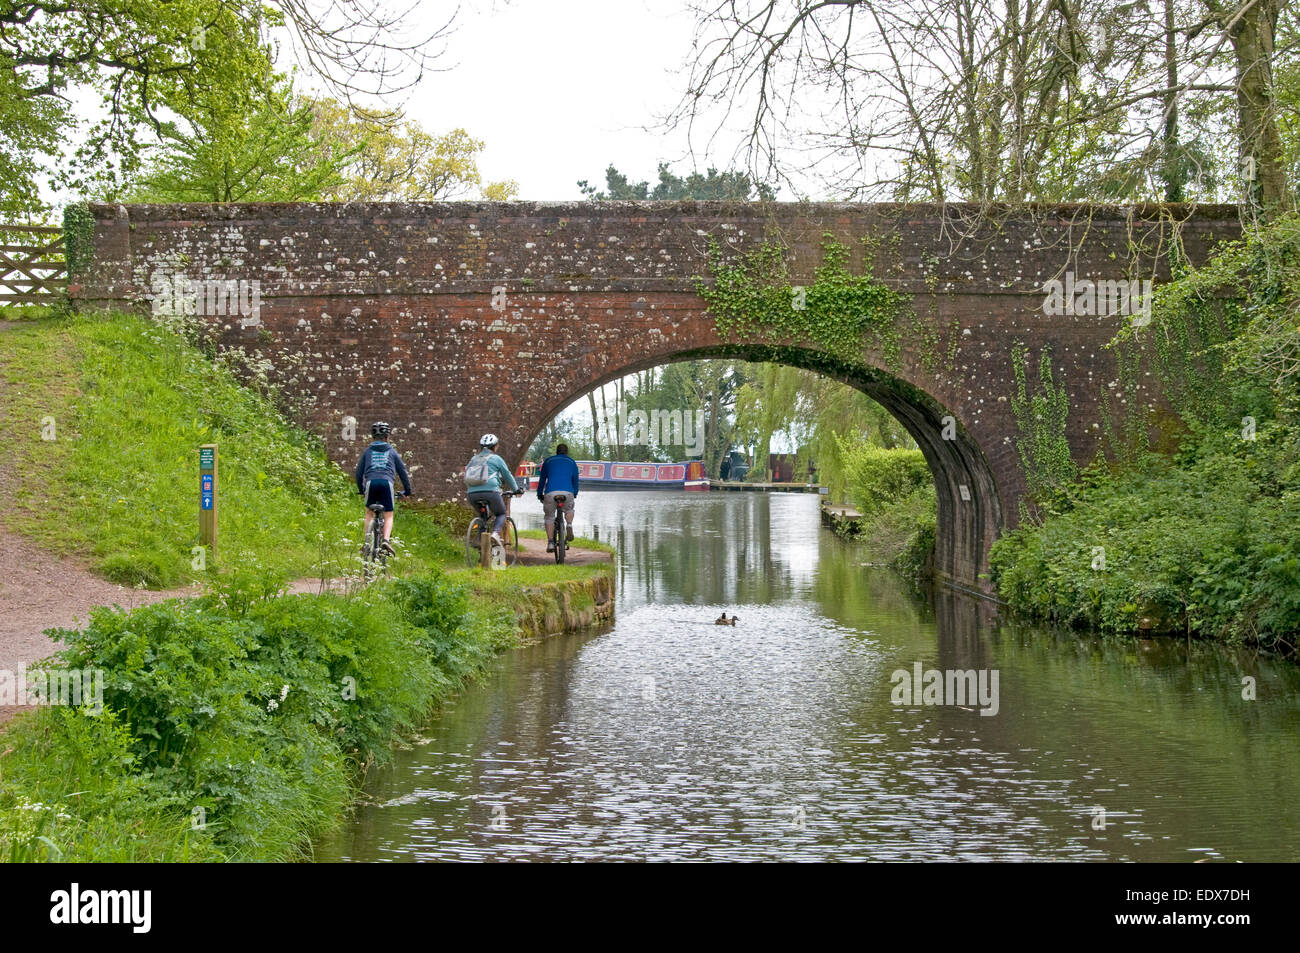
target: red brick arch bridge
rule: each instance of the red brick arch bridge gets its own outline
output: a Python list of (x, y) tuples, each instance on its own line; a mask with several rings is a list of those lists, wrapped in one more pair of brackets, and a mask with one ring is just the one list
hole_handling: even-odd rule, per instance
[[(305, 421), (324, 437), (333, 458), (350, 467), (360, 446), (343, 438), (345, 417), (356, 418), (361, 441), (372, 418), (390, 419), (421, 496), (457, 496), (462, 466), (481, 432), (499, 433), (503, 456), (514, 464), (551, 417), (591, 388), (632, 372), (676, 360), (716, 356), (779, 361), (823, 371), (862, 390), (891, 411), (914, 437), (933, 469), (939, 508), (935, 571), (952, 583), (985, 590), (988, 547), (1002, 528), (1015, 523), (1025, 484), (1011, 404), (1013, 347), (1027, 347), (1032, 369), (1045, 346), (1070, 398), (1067, 436), (1077, 461), (1091, 459), (1102, 445), (1102, 394), (1108, 390), (1117, 400), (1159, 401), (1150, 377), (1131, 394), (1116, 394), (1116, 361), (1107, 344), (1131, 315), (1098, 313), (1083, 293), (1067, 313), (1046, 305), (1045, 284), (1058, 279), (1074, 296), (1094, 282), (1164, 277), (1166, 253), (1176, 234), (1193, 262), (1239, 232), (1235, 207), (1045, 207), (1009, 212), (963, 206), (610, 202), (596, 203), (308, 204), (93, 206), (93, 253), (73, 269), (71, 293), (83, 306), (189, 310), (220, 328), (227, 343), (263, 351), (294, 390), (314, 398)], [(722, 335), (694, 287), (707, 274), (711, 238), (727, 253), (766, 241), (782, 245), (796, 281), (812, 277), (827, 232), (854, 250), (868, 237), (876, 276), (911, 298), (910, 319), (900, 327), (901, 355), (888, 360), (866, 346), (856, 360), (832, 360), (811, 341)]]

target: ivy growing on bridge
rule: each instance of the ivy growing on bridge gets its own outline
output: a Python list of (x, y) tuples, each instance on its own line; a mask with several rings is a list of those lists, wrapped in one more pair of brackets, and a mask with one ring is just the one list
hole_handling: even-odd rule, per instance
[[(709, 269), (714, 282), (697, 281), (697, 291), (706, 302), (721, 335), (747, 342), (779, 343), (807, 341), (837, 361), (861, 364), (866, 350), (876, 350), (890, 367), (897, 368), (901, 357), (900, 317), (906, 310), (907, 295), (890, 289), (871, 273), (871, 254), (864, 254), (862, 274), (854, 274), (849, 270), (850, 250), (827, 232), (822, 240), (822, 261), (809, 284), (794, 284), (789, 273), (786, 251), (780, 244), (763, 243), (728, 260), (716, 239), (709, 244)], [(871, 241), (864, 239), (864, 251), (870, 251)]]
[[(1017, 448), (1026, 478), (1027, 495), (1035, 507), (1045, 506), (1074, 480), (1078, 473), (1066, 435), (1069, 402), (1064, 385), (1057, 386), (1053, 377), (1050, 349), (1044, 348), (1041, 353), (1038, 372), (1039, 388), (1037, 393), (1030, 393), (1027, 381), (1027, 349), (1020, 343), (1011, 352), (1016, 389), (1011, 398), (1011, 407), (1018, 431)], [(1021, 505), (1021, 520), (1026, 521), (1032, 515), (1022, 500)]]

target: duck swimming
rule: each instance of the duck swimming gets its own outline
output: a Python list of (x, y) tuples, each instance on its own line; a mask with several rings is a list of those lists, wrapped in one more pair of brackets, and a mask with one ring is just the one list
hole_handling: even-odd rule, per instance
[(737, 624), (738, 618), (734, 615), (729, 619), (724, 611), (719, 618), (715, 620), (715, 625), (729, 625), (733, 626)]

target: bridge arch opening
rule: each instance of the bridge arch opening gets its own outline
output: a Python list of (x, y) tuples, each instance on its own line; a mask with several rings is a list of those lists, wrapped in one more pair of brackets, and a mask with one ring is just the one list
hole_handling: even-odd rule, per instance
[(956, 415), (924, 391), (894, 375), (875, 367), (838, 361), (814, 349), (745, 344), (721, 344), (647, 358), (612, 369), (557, 392), (502, 442), (512, 466), (517, 467), (548, 425), (575, 402), (615, 381), (655, 368), (695, 360), (733, 360), (755, 364), (770, 363), (812, 371), (860, 391), (885, 409), (914, 441), (926, 460), (934, 481), (937, 509), (934, 573), (945, 583), (987, 591), (987, 551), (1004, 521), (998, 484), (984, 452)]

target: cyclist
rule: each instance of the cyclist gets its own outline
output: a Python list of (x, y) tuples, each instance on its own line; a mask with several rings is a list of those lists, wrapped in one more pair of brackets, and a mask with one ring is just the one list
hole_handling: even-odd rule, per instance
[(393, 551), (390, 541), (394, 517), (394, 484), (399, 477), (404, 489), (403, 496), (411, 496), (411, 488), (406, 468), (400, 456), (392, 445), (387, 441), (391, 428), (387, 422), (380, 421), (373, 424), (371, 429), (374, 439), (362, 453), (355, 470), (355, 478), (358, 490), (363, 497), (366, 539), (368, 539), (374, 514), (369, 508), (374, 503), (382, 504), (384, 514), (383, 537), (383, 548), (391, 555)]
[(500, 533), (506, 523), (506, 509), (502, 493), (503, 478), (513, 494), (520, 495), (523, 491), (518, 485), (505, 462), (496, 452), (499, 441), (496, 435), (488, 433), (482, 436), (479, 443), (479, 449), (471, 458), (465, 469), (465, 479), (467, 486), (467, 498), (472, 507), (480, 501), (486, 502), (495, 518), (491, 538), (494, 543), (504, 546)]
[(577, 464), (569, 455), (569, 449), (565, 443), (559, 443), (556, 448), (555, 454), (545, 459), (538, 474), (537, 497), (543, 503), (548, 553), (556, 551), (553, 536), (557, 509), (556, 496), (562, 494), (567, 497), (564, 510), (566, 521), (566, 541), (574, 540), (573, 523), (575, 500), (579, 487), (579, 469)]

